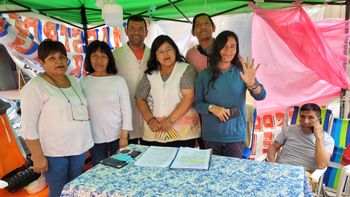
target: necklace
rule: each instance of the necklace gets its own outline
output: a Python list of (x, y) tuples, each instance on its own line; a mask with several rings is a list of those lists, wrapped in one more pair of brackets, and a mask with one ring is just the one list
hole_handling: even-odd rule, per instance
[[(71, 104), (71, 101), (68, 97), (63, 91), (57, 84), (56, 82), (50, 75), (46, 74), (53, 82), (63, 95), (67, 100), (67, 102)], [(70, 85), (70, 86), (73, 90), (77, 97), (79, 98), (81, 105), (84, 105), (82, 100), (79, 95), (71, 84), (70, 80), (65, 76), (65, 77), (68, 81)]]

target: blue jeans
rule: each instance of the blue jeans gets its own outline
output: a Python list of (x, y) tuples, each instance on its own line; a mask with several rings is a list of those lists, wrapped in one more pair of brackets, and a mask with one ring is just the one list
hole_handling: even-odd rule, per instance
[(106, 143), (94, 144), (94, 146), (90, 149), (91, 159), (93, 166), (97, 165), (99, 162), (108, 157), (111, 155), (115, 154), (119, 148), (119, 139), (111, 142)]
[(82, 174), (85, 162), (86, 157), (86, 153), (82, 153), (84, 154), (72, 156), (56, 157), (46, 157), (48, 161), (48, 170), (45, 174), (46, 181), (49, 187), (49, 197), (59, 197), (62, 191), (65, 184)]

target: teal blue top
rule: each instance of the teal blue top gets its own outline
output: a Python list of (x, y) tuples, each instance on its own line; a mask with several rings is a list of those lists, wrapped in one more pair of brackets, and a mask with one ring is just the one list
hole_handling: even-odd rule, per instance
[[(202, 132), (202, 136), (203, 140), (210, 141), (227, 143), (230, 142), (244, 142), (246, 137), (246, 93), (247, 87), (241, 78), (239, 74), (244, 69), (240, 66), (233, 66), (225, 72), (220, 73), (213, 86), (211, 82), (208, 88), (208, 82), (211, 78), (212, 74), (212, 70), (208, 68), (199, 73), (196, 83), (195, 102), (195, 109), (201, 114)], [(215, 116), (208, 111), (208, 107), (212, 104), (226, 108), (231, 108), (235, 106), (239, 106), (239, 116), (224, 122), (222, 122)], [(258, 94), (254, 94), (253, 91), (249, 90), (251, 96), (257, 100), (263, 100), (266, 96), (266, 92), (262, 84), (260, 84), (256, 79), (256, 83), (260, 85), (262, 91)]]

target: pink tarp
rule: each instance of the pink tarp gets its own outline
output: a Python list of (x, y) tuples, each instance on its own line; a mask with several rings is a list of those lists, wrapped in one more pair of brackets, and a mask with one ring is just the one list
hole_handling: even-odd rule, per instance
[(289, 106), (318, 100), (333, 97), (339, 94), (341, 88), (347, 89), (349, 80), (343, 66), (346, 61), (346, 57), (343, 53), (345, 40), (345, 27), (346, 23), (344, 21), (334, 20), (321, 21), (315, 24), (311, 20), (301, 6), (299, 4), (294, 8), (275, 10), (266, 10), (255, 7), (254, 11), (252, 32), (252, 55), (256, 62), (261, 64), (256, 77), (263, 83), (267, 91), (267, 96), (265, 100), (256, 103), (260, 113), (268, 112), (286, 109)]

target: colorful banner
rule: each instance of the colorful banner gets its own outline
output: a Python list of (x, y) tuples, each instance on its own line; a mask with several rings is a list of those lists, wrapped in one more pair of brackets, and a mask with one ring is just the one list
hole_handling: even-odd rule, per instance
[[(85, 53), (85, 46), (83, 43), (84, 35), (82, 30), (75, 28), (71, 28), (66, 25), (53, 22), (32, 17), (24, 17), (17, 14), (3, 14), (0, 20), (0, 41), (7, 49), (16, 63), (28, 76), (33, 77), (38, 73), (43, 71), (38, 61), (37, 52), (38, 46), (40, 42), (48, 38), (53, 40), (57, 40), (61, 42), (65, 45), (67, 51), (69, 62), (69, 67), (67, 72), (71, 75), (78, 78), (82, 76), (83, 70), (83, 65)], [(120, 46), (121, 44), (119, 29), (106, 26), (88, 31), (88, 41), (89, 43), (97, 39), (107, 42), (112, 49)]]

